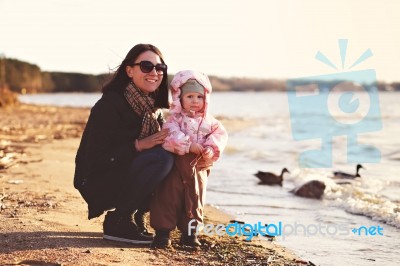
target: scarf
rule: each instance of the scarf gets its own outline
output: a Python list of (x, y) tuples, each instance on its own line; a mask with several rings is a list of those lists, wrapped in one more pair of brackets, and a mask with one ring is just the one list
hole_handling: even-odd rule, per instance
[(145, 94), (139, 89), (131, 82), (130, 82), (124, 91), (124, 95), (128, 102), (131, 106), (137, 115), (138, 114), (142, 119), (142, 126), (141, 131), (138, 138), (139, 140), (151, 135), (155, 133), (160, 131), (161, 129), (160, 125), (157, 119), (158, 118), (157, 111), (158, 109), (154, 107), (155, 100), (148, 95)]

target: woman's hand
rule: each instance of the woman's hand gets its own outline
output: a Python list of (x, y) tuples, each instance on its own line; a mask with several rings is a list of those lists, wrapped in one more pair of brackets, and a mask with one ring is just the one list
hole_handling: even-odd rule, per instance
[(190, 147), (189, 151), (198, 155), (202, 154), (203, 148), (200, 144), (196, 143), (192, 143), (190, 146)]
[(165, 139), (169, 134), (169, 130), (166, 128), (154, 134), (142, 139), (137, 141), (138, 146), (140, 150), (148, 149), (152, 148), (157, 145), (162, 144), (163, 144)]

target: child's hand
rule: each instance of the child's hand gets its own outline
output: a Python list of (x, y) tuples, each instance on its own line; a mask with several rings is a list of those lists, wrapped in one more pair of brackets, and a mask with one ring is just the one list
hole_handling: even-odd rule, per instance
[(190, 146), (190, 147), (189, 151), (198, 155), (202, 154), (203, 150), (203, 148), (200, 144), (196, 143), (192, 143)]
[(202, 154), (203, 158), (205, 159), (209, 159), (213, 158), (214, 154), (213, 148), (208, 146), (204, 148)]

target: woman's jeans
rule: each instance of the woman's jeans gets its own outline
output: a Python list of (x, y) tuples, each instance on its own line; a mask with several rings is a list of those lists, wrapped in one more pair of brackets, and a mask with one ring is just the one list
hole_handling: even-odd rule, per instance
[(147, 208), (152, 194), (157, 186), (165, 179), (172, 168), (174, 159), (173, 154), (167, 151), (160, 146), (156, 146), (156, 147), (137, 153), (132, 162), (129, 171), (129, 176), (124, 183), (116, 204), (116, 210), (121, 213), (131, 213), (140, 208)]

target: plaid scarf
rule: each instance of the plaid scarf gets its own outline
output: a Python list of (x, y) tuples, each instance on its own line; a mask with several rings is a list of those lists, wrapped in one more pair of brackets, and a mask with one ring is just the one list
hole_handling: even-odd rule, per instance
[(142, 118), (142, 126), (141, 131), (138, 138), (139, 140), (151, 135), (161, 130), (160, 124), (157, 119), (158, 116), (157, 111), (158, 109), (154, 107), (155, 100), (148, 95), (145, 94), (139, 89), (131, 82), (130, 82), (124, 91), (124, 95), (128, 102), (136, 113)]

